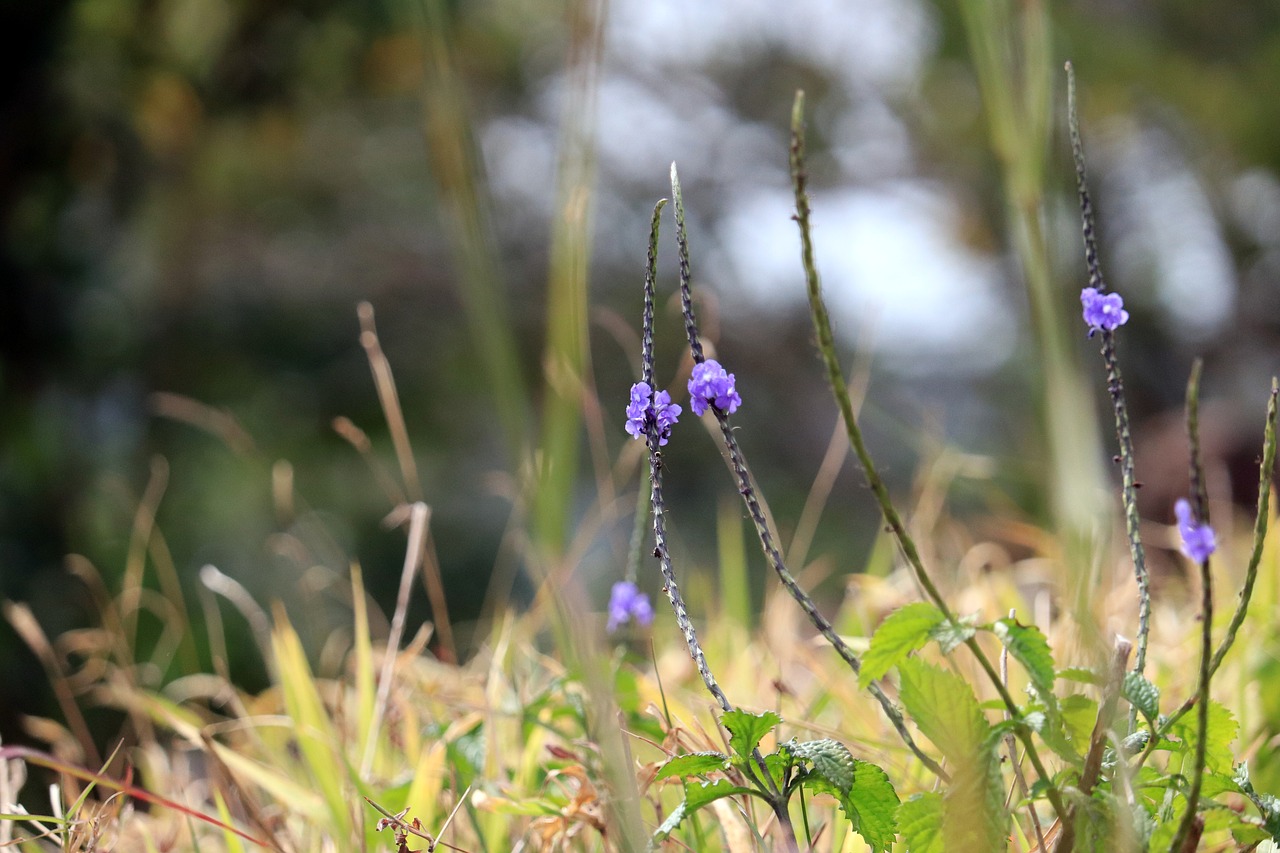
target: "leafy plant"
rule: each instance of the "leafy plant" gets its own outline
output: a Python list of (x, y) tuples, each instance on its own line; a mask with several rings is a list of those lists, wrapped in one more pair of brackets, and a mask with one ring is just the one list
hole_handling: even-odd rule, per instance
[[(667, 593), (705, 685), (720, 704), (730, 750), (678, 754), (662, 764), (656, 779), (680, 778), (685, 796), (653, 835), (654, 843), (666, 840), (695, 812), (729, 796), (762, 798), (777, 817), (784, 849), (797, 849), (787, 804), (796, 790), (832, 794), (855, 830), (874, 851), (889, 850), (899, 832), (911, 851), (1005, 849), (1012, 829), (1039, 849), (1193, 851), (1207, 838), (1231, 838), (1243, 848), (1278, 839), (1276, 799), (1254, 791), (1231, 748), (1239, 729), (1229, 709), (1210, 698), (1211, 679), (1236, 638), (1247, 612), (1267, 529), (1276, 439), (1277, 383), (1273, 380), (1264, 433), (1253, 553), (1237, 606), (1220, 645), (1213, 646), (1213, 585), (1209, 562), (1217, 543), (1209, 520), (1198, 434), (1200, 363), (1194, 365), (1187, 391), (1191, 497), (1176, 504), (1183, 551), (1201, 569), (1200, 667), (1195, 690), (1173, 714), (1161, 714), (1161, 692), (1146, 675), (1152, 614), (1150, 585), (1137, 508), (1133, 442), (1118, 359), (1118, 330), (1130, 320), (1120, 295), (1109, 290), (1102, 275), (1075, 108), (1074, 80), (1068, 63), (1068, 100), (1089, 285), (1081, 292), (1082, 315), (1091, 337), (1099, 336), (1116, 428), (1126, 532), (1139, 595), (1136, 645), (1117, 637), (1111, 665), (1059, 668), (1046, 635), (1012, 614), (989, 622), (956, 613), (937, 584), (866, 448), (840, 366), (814, 258), (806, 183), (802, 93), (797, 95), (792, 118), (791, 163), (802, 259), (818, 346), (852, 447), (890, 532), (926, 600), (899, 608), (880, 623), (861, 656), (836, 632), (784, 564), (760, 494), (728, 419), (743, 403), (733, 375), (703, 352), (689, 287), (690, 266), (680, 187), (673, 165), (672, 180), (680, 263), (680, 293), (693, 368), (687, 387), (695, 416), (710, 413), (718, 423), (726, 456), (764, 554), (786, 591), (877, 702), (905, 744), (936, 777), (942, 790), (918, 793), (901, 802), (888, 774), (833, 739), (785, 742), (765, 756), (759, 748), (765, 735), (783, 722), (777, 713), (749, 714), (732, 706), (713, 676), (679, 593), (665, 534), (661, 448), (671, 439), (681, 408), (653, 386), (653, 263), (662, 203), (655, 209), (645, 285), (643, 376), (632, 392), (627, 431), (648, 443), (654, 532)], [(1019, 699), (1009, 687), (1009, 660), (1020, 667), (1026, 694)], [(963, 649), (976, 669), (976, 683), (965, 676), (956, 658)], [(934, 744), (943, 761), (934, 760), (915, 740), (913, 728)], [(895, 675), (900, 709), (880, 684)], [(977, 688), (985, 682), (995, 697), (985, 701)], [(1252, 816), (1238, 805), (1244, 800), (1258, 812)], [(989, 653), (1000, 648), (999, 670)], [(1013, 797), (1005, 765), (1012, 769)], [(1097, 693), (1078, 692), (1080, 683)]]

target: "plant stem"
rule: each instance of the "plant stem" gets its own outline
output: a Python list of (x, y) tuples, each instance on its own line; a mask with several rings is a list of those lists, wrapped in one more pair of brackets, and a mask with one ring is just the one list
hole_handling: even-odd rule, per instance
[[(738, 493), (742, 496), (766, 557), (786, 591), (794, 598), (814, 626), (857, 675), (861, 669), (861, 662), (819, 610), (813, 600), (799, 585), (786, 566), (764, 513), (754, 481), (725, 412), (711, 404), (710, 409), (716, 416), (737, 482)], [(693, 360), (701, 364), (705, 359), (692, 303), (690, 283), (691, 273), (682, 193), (676, 168), (673, 163), (671, 173), (679, 255), (680, 289), (685, 325)], [(944, 781), (949, 780), (949, 774), (914, 741), (901, 711), (878, 685), (873, 684), (869, 689), (906, 745), (929, 770)]]
[[(889, 527), (918, 582), (949, 624), (958, 630), (962, 627), (923, 564), (918, 549), (891, 500), (888, 489), (871, 459), (854, 413), (838, 358), (829, 316), (822, 293), (812, 245), (809, 202), (806, 190), (807, 175), (804, 161), (803, 92), (797, 92), (792, 115), (791, 169), (796, 201), (796, 221), (800, 229), (802, 256), (811, 312), (818, 343), (833, 394), (839, 406), (849, 440), (862, 467), (865, 478)], [(1059, 818), (1065, 820), (1067, 815), (1065, 802), (1040, 758), (1030, 730), (1023, 722), (1022, 712), (976, 639), (971, 636), (964, 641), (996, 689), (1013, 720), (1017, 722), (1016, 730), (1025, 747), (1028, 760), (1032, 763)]]
[[(1139, 590), (1139, 620), (1134, 669), (1140, 676), (1144, 673), (1150, 623), (1150, 590), (1144, 550), (1140, 535), (1136, 493), (1133, 446), (1121, 375), (1116, 355), (1114, 331), (1102, 329), (1102, 353), (1106, 367), (1108, 389), (1113, 405), (1122, 477), (1122, 500), (1125, 512), (1126, 532)], [(1068, 123), (1076, 174), (1082, 224), (1082, 235), (1090, 287), (1102, 292), (1106, 290), (1098, 256), (1094, 212), (1088, 189), (1083, 147), (1079, 131), (1074, 72), (1071, 62), (1065, 64), (1068, 82)], [(1129, 732), (1136, 728), (1136, 708), (1130, 708)]]
[[(655, 538), (654, 556), (658, 559), (664, 582), (663, 589), (672, 607), (689, 652), (706, 687), (724, 712), (733, 711), (732, 705), (712, 674), (679, 590), (666, 541), (665, 522), (665, 502), (663, 494), (663, 469), (658, 426), (655, 418), (646, 418), (646, 440), (649, 453), (650, 497)], [(661, 213), (666, 203), (665, 198), (656, 204), (652, 215), (644, 284), (644, 304), (642, 320), (642, 380), (652, 387), (654, 370), (653, 339), (654, 309), (656, 285), (656, 265)], [(788, 853), (798, 853), (798, 845), (788, 811), (786, 796), (774, 782), (759, 748), (753, 750), (753, 758), (760, 773), (757, 782), (778, 819)], [(682, 226), (681, 199), (676, 195), (677, 221)], [(687, 258), (682, 267), (687, 270)]]
[(1214, 654), (1210, 666), (1210, 675), (1215, 673), (1233, 644), (1247, 613), (1261, 560), (1269, 522), (1269, 500), (1272, 486), (1277, 442), (1277, 401), (1280, 396), (1280, 386), (1273, 376), (1268, 400), (1262, 457), (1259, 473), (1259, 485), (1252, 551), (1237, 606), (1220, 645)]
[[(722, 437), (729, 454), (731, 466), (738, 482), (738, 488), (760, 540), (762, 549), (784, 588), (799, 605), (814, 626), (856, 675), (861, 672), (861, 663), (858, 657), (819, 610), (811, 597), (803, 590), (785, 565), (784, 558), (777, 547), (760, 503), (754, 481), (726, 414), (712, 406), (720, 426)], [(907, 726), (902, 712), (877, 684), (872, 683), (868, 689), (881, 706), (894, 728), (907, 746), (929, 771), (944, 781), (950, 781), (950, 775), (916, 743)]]
[[(1269, 506), (1277, 444), (1277, 403), (1280, 391), (1277, 379), (1273, 377), (1267, 409), (1262, 456), (1259, 472), (1259, 487), (1251, 556), (1246, 569), (1245, 579), (1238, 597), (1237, 605), (1224, 636), (1210, 662), (1210, 677), (1215, 675), (1235, 641), (1247, 614), (1257, 577), (1269, 524)], [(1177, 722), (1197, 704), (1199, 694), (1195, 693), (1186, 700), (1183, 705), (1166, 718), (1153, 737), (1150, 748)]]
[[(1212, 578), (1208, 556), (1200, 562), (1202, 587), (1201, 654), (1198, 688), (1197, 738), (1191, 776), (1191, 785), (1186, 797), (1186, 810), (1170, 849), (1171, 853), (1179, 853), (1188, 839), (1197, 816), (1197, 810), (1202, 788), (1206, 755), (1212, 647)], [(1209, 524), (1208, 511), (1198, 431), (1199, 385), (1203, 364), (1200, 359), (1195, 359), (1187, 387), (1186, 405), (1190, 455), (1191, 498), (1197, 524)]]

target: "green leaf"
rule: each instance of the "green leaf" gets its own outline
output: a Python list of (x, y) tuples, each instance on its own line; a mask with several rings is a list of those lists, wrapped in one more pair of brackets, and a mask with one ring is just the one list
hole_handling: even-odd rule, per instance
[(1201, 796), (1210, 799), (1227, 792), (1239, 794), (1245, 793), (1234, 779), (1218, 773), (1206, 772), (1203, 777)]
[(1140, 675), (1131, 671), (1125, 674), (1122, 684), (1122, 694), (1143, 716), (1150, 723), (1157, 718), (1159, 711), (1159, 691), (1157, 687)]
[(722, 779), (710, 782), (694, 781), (687, 782), (685, 786), (685, 803), (687, 811), (691, 813), (716, 800), (729, 796), (744, 794), (750, 795), (758, 793), (754, 789), (735, 785), (728, 780)]
[(853, 823), (855, 830), (871, 848), (874, 853), (888, 851), (893, 844), (897, 833), (897, 813), (901, 803), (886, 773), (879, 767), (871, 763), (854, 759), (853, 785), (843, 803), (845, 813)]
[(1260, 794), (1255, 796), (1254, 802), (1262, 814), (1265, 824), (1266, 831), (1270, 833), (1273, 839), (1280, 841), (1280, 800), (1269, 794)]
[(764, 736), (783, 721), (779, 714), (769, 711), (758, 715), (738, 709), (726, 712), (721, 719), (721, 723), (730, 733), (730, 746), (734, 753), (744, 761), (748, 760)]
[[(1233, 758), (1230, 746), (1238, 733), (1238, 725), (1230, 711), (1218, 702), (1210, 700), (1209, 705), (1208, 724), (1205, 743), (1206, 751), (1206, 765), (1212, 772), (1223, 773), (1231, 772), (1233, 767)], [(1175, 731), (1187, 746), (1188, 753), (1198, 736), (1198, 724), (1195, 714), (1186, 714), (1174, 727)]]
[(970, 686), (962, 677), (915, 659), (906, 659), (899, 667), (901, 678), (900, 699), (918, 727), (952, 762), (970, 762), (989, 735), (990, 725), (983, 714)]
[(659, 770), (655, 778), (659, 780), (671, 777), (683, 777), (695, 775), (702, 775), (717, 770), (723, 770), (728, 765), (728, 756), (717, 752), (700, 752), (676, 756), (667, 761)]
[(910, 853), (947, 853), (942, 829), (944, 806), (943, 796), (936, 793), (915, 794), (902, 804), (898, 812), (898, 826)]
[(935, 627), (931, 634), (932, 638), (936, 640), (944, 654), (948, 654), (960, 645), (975, 635), (976, 631), (975, 625), (976, 617), (970, 616), (959, 619), (955, 623), (944, 621)]
[(682, 800), (654, 832), (652, 837), (651, 846), (656, 847), (658, 843), (667, 839), (681, 824), (688, 813), (686, 803)]
[(1068, 734), (1074, 744), (1082, 751), (1087, 749), (1098, 714), (1098, 706), (1095, 700), (1082, 694), (1073, 694), (1062, 698), (1060, 705), (1060, 712)]
[(796, 759), (790, 748), (794, 741), (789, 744), (781, 744), (776, 751), (764, 756), (765, 766), (774, 782), (780, 788), (784, 787), (784, 781), (787, 777), (788, 770), (796, 765)]
[(1057, 703), (1053, 690), (1056, 672), (1050, 647), (1043, 633), (1035, 626), (1022, 625), (1012, 618), (1003, 618), (994, 623), (992, 630), (1001, 640), (1011, 655), (1023, 665), (1038, 696), (1052, 711)]
[(842, 744), (832, 739), (822, 739), (805, 742), (790, 741), (786, 746), (795, 757), (812, 763), (814, 774), (826, 780), (833, 786), (840, 797), (847, 796), (855, 780), (855, 762), (849, 750)]
[(1004, 789), (989, 724), (967, 682), (959, 676), (912, 658), (900, 664), (902, 703), (923, 733), (940, 748), (952, 766), (952, 779), (945, 797), (944, 818), (945, 834), (950, 850), (1002, 850), (1009, 814), (1004, 807)]
[(928, 642), (934, 629), (945, 621), (943, 614), (932, 604), (920, 602), (907, 605), (891, 613), (876, 629), (871, 639), (870, 645), (862, 660), (862, 667), (859, 677), (859, 685), (864, 688), (882, 677), (892, 668)]
[(1085, 667), (1069, 667), (1058, 671), (1057, 676), (1060, 679), (1093, 685), (1102, 685), (1104, 681), (1103, 677), (1093, 670)]
[(752, 789), (734, 785), (726, 779), (712, 782), (685, 782), (685, 799), (674, 809), (654, 832), (651, 843), (654, 847), (678, 828), (685, 818), (712, 802), (725, 797), (743, 794), (757, 794)]

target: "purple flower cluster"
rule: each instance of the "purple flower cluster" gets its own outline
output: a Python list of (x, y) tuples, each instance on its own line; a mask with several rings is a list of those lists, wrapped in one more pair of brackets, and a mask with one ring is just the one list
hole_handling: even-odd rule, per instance
[(1200, 523), (1195, 519), (1190, 503), (1185, 499), (1179, 499), (1174, 506), (1182, 541), (1182, 552), (1197, 563), (1203, 563), (1216, 549), (1215, 533), (1210, 525)]
[(1085, 287), (1080, 294), (1083, 308), (1083, 319), (1090, 328), (1089, 336), (1100, 330), (1112, 331), (1129, 320), (1129, 314), (1123, 307), (1123, 298), (1115, 292), (1104, 294), (1092, 287)]
[(654, 614), (648, 598), (633, 582), (623, 580), (613, 585), (608, 606), (609, 617), (606, 628), (608, 632), (613, 633), (620, 627), (633, 620), (640, 626), (649, 626), (652, 622)]
[(682, 410), (680, 406), (671, 403), (669, 393), (665, 391), (654, 392), (647, 382), (633, 383), (630, 394), (630, 402), (626, 410), (627, 418), (625, 429), (633, 438), (644, 438), (647, 434), (649, 421), (656, 423), (660, 446), (667, 444), (672, 429)]
[(715, 360), (709, 359), (694, 366), (688, 385), (691, 408), (696, 416), (701, 416), (707, 409), (709, 404), (725, 414), (731, 414), (741, 405), (742, 401), (735, 387), (735, 376), (729, 373)]

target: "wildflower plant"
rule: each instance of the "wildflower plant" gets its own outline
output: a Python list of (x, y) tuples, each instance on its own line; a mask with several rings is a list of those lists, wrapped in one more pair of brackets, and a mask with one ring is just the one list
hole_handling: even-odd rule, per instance
[[(1111, 850), (1192, 851), (1208, 838), (1230, 838), (1243, 850), (1280, 839), (1280, 799), (1255, 791), (1246, 768), (1229, 751), (1238, 727), (1229, 711), (1210, 697), (1210, 684), (1246, 618), (1267, 531), (1280, 386), (1273, 380), (1265, 424), (1253, 549), (1235, 610), (1218, 646), (1213, 643), (1213, 581), (1209, 563), (1218, 541), (1209, 520), (1198, 434), (1200, 362), (1194, 364), (1187, 392), (1191, 495), (1173, 506), (1183, 553), (1201, 570), (1200, 666), (1195, 691), (1170, 713), (1161, 713), (1161, 691), (1145, 676), (1151, 620), (1151, 592), (1137, 509), (1133, 444), (1118, 357), (1117, 334), (1131, 319), (1120, 294), (1108, 289), (1101, 271), (1075, 106), (1074, 80), (1068, 63), (1069, 126), (1079, 194), (1088, 283), (1079, 294), (1087, 336), (1099, 338), (1115, 424), (1126, 536), (1139, 594), (1136, 643), (1116, 636), (1112, 659), (1103, 666), (1060, 666), (1041, 628), (1021, 621), (1016, 612), (990, 623), (957, 613), (943, 595), (867, 450), (844, 380), (814, 257), (804, 149), (803, 94), (798, 94), (792, 116), (791, 170), (803, 265), (817, 344), (851, 446), (884, 520), (924, 598), (885, 617), (860, 655), (838, 634), (785, 564), (768, 520), (765, 503), (729, 419), (746, 407), (734, 374), (706, 353), (695, 316), (682, 194), (674, 165), (671, 173), (680, 273), (679, 291), (693, 369), (687, 385), (691, 412), (715, 417), (733, 478), (768, 564), (819, 633), (877, 703), (899, 737), (934, 779), (934, 787), (899, 798), (900, 782), (834, 739), (785, 742), (766, 757), (758, 750), (765, 733), (784, 724), (778, 713), (751, 714), (731, 706), (712, 676), (677, 589), (665, 529), (660, 448), (671, 438), (674, 404), (652, 390), (652, 308), (659, 205), (652, 225), (643, 322), (644, 376), (632, 389), (625, 430), (648, 443), (655, 550), (669, 598), (703, 681), (720, 704), (729, 749), (672, 755), (658, 770), (655, 781), (680, 778), (685, 796), (654, 833), (654, 844), (672, 836), (688, 816), (722, 797), (751, 795), (770, 803), (786, 850), (799, 849), (787, 806), (792, 793), (807, 791), (833, 794), (856, 831), (874, 852), (889, 850), (900, 837), (909, 851), (1003, 850), (1013, 838), (1028, 839), (1025, 850)], [(945, 659), (963, 652), (976, 664), (981, 684), (925, 659), (930, 645)], [(1008, 686), (1011, 661), (1025, 671), (1026, 694), (1017, 698)], [(610, 623), (623, 620), (624, 603), (610, 603)], [(999, 661), (992, 660), (984, 636), (1000, 644)], [(810, 832), (801, 796), (803, 830)]]

